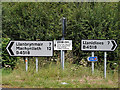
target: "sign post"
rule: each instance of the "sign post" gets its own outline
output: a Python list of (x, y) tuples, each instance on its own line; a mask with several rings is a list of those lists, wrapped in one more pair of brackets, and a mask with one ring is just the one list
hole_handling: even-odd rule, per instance
[(104, 78), (106, 78), (106, 62), (107, 58), (106, 60), (107, 56), (107, 54), (108, 53), (104, 52)]
[[(64, 55), (65, 53), (64, 52), (66, 51), (62, 50), (61, 51), (61, 63), (63, 71), (64, 69)], [(64, 37), (61, 39), (64, 40)]]
[[(64, 36), (65, 36), (66, 24), (66, 20), (63, 16), (62, 21), (62, 28), (63, 26), (62, 35), (62, 40), (65, 40)], [(65, 55), (64, 50), (61, 50), (61, 55), (62, 67), (63, 71), (64, 69), (64, 53)]]
[(26, 56), (25, 60), (26, 66), (26, 71), (28, 71), (28, 58)]
[(63, 50), (61, 50), (61, 66), (62, 68), (62, 64), (63, 54)]
[[(92, 60), (92, 74), (94, 74), (94, 62)], [(92, 57), (94, 57), (94, 52), (92, 52)]]
[(36, 56), (36, 72), (38, 72), (38, 58)]
[(66, 51), (62, 50), (63, 57), (62, 58), (62, 68), (64, 71), (64, 65), (65, 57), (64, 59), (65, 53), (65, 52)]
[(61, 64), (63, 71), (64, 69), (64, 65), (65, 57), (64, 59), (65, 53), (64, 49), (65, 50), (72, 50), (72, 40), (65, 40), (65, 38), (63, 37), (65, 37), (66, 23), (66, 18), (63, 17), (62, 20), (62, 36), (61, 40), (54, 40), (54, 50), (61, 50)]

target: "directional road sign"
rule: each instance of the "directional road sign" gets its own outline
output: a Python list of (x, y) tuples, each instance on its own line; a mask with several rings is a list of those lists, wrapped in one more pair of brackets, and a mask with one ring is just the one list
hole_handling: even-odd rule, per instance
[(97, 57), (88, 57), (87, 60), (90, 61), (97, 61)]
[(115, 41), (116, 40), (81, 40), (81, 50), (86, 51), (114, 51), (116, 49), (117, 45)]
[(53, 42), (51, 41), (10, 41), (7, 47), (6, 48), (10, 56), (53, 56)]
[(54, 50), (72, 50), (72, 40), (54, 40)]

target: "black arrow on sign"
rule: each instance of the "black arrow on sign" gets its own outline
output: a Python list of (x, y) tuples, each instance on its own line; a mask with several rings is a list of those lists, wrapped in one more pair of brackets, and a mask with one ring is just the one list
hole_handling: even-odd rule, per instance
[(12, 45), (13, 47), (14, 42), (11, 42), (8, 48), (8, 49), (12, 56), (13, 55), (14, 55), (13, 51), (11, 49)]
[(113, 50), (114, 49), (116, 45), (114, 41), (111, 41), (113, 45), (114, 46), (110, 49)]

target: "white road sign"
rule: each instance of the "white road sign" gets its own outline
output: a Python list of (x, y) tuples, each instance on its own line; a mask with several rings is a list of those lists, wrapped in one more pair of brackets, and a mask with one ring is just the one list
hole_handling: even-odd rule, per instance
[(72, 40), (54, 40), (54, 50), (72, 50)]
[(81, 50), (86, 51), (114, 51), (116, 49), (117, 45), (115, 41), (116, 40), (81, 40)]
[(10, 41), (7, 47), (6, 48), (10, 56), (53, 56), (53, 42), (51, 41)]

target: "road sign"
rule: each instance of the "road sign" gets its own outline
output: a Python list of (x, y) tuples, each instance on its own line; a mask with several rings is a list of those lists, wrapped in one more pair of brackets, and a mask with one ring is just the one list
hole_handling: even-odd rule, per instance
[(54, 50), (72, 50), (72, 40), (54, 40)]
[(97, 57), (88, 57), (87, 60), (90, 61), (97, 61)]
[(10, 41), (7, 47), (6, 48), (10, 56), (53, 56), (53, 42), (51, 41)]
[(116, 49), (117, 45), (115, 41), (116, 40), (81, 40), (81, 50), (86, 51), (114, 51)]

